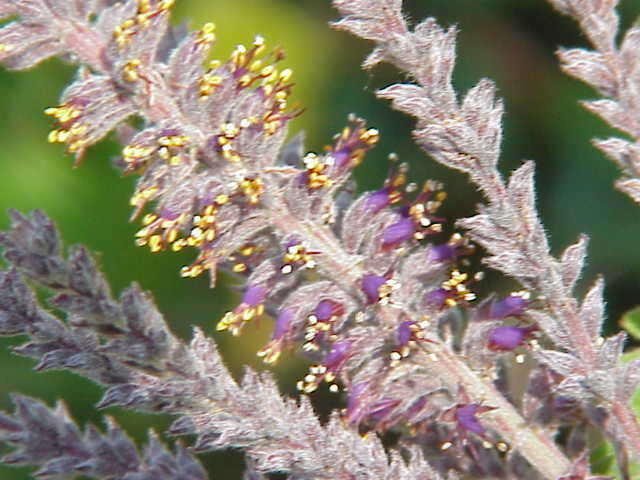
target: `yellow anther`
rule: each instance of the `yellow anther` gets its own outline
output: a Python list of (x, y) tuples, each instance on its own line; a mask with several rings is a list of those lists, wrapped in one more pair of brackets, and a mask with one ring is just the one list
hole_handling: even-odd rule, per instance
[(218, 195), (215, 199), (215, 202), (219, 205), (223, 205), (227, 203), (229, 200), (229, 196), (225, 194), (220, 194), (222, 195)]
[(264, 77), (268, 77), (272, 75), (276, 70), (274, 66), (270, 65), (268, 65), (261, 69), (260, 75)]
[(285, 69), (281, 72), (279, 77), (281, 82), (288, 82), (291, 78), (293, 74), (293, 72), (291, 69), (287, 68), (288, 69)]
[(138, 13), (144, 13), (150, 10), (150, 4), (149, 0), (139, 0), (138, 3)]
[(198, 33), (195, 42), (197, 44), (208, 44), (212, 43), (216, 40), (215, 31), (216, 27), (214, 23), (206, 23)]
[(232, 271), (236, 273), (242, 273), (246, 271), (247, 270), (247, 266), (245, 264), (241, 263), (237, 263), (232, 267)]
[(252, 78), (249, 74), (248, 74), (244, 74), (239, 78), (237, 82), (240, 87), (246, 87), (251, 84)]
[(49, 132), (48, 137), (48, 142), (51, 143), (57, 143), (59, 142), (58, 137), (59, 133), (58, 130), (53, 130)]
[(261, 69), (263, 65), (263, 61), (261, 60), (256, 60), (252, 62), (248, 69), (250, 72), (254, 73)]
[(252, 178), (245, 178), (240, 184), (240, 188), (250, 204), (258, 204), (259, 198), (263, 191), (262, 181), (258, 178), (250, 179)]
[(231, 58), (232, 61), (236, 67), (240, 66), (244, 64), (246, 60), (246, 53), (247, 51), (245, 45), (237, 45), (232, 53)]
[(57, 142), (61, 143), (65, 143), (69, 138), (71, 136), (69, 131), (67, 130), (59, 130), (57, 136)]
[(73, 125), (69, 131), (71, 135), (75, 136), (79, 136), (84, 134), (88, 130), (88, 126), (78, 123), (77, 123)]
[(158, 219), (158, 215), (154, 213), (151, 213), (147, 214), (143, 217), (142, 224), (146, 226)]
[(186, 240), (182, 239), (177, 239), (172, 245), (172, 250), (175, 252), (177, 252), (183, 249), (187, 244)]
[(123, 68), (123, 77), (126, 81), (130, 82), (134, 82), (138, 80), (139, 76), (138, 69), (141, 63), (140, 59), (132, 59), (127, 62)]
[(160, 251), (162, 248), (162, 243), (160, 235), (154, 235), (149, 238), (148, 242), (150, 249), (152, 253), (156, 253)]
[(224, 123), (222, 124), (221, 124), (220, 128), (225, 137), (230, 138), (234, 138), (239, 132), (239, 130), (237, 126), (236, 126), (232, 123)]

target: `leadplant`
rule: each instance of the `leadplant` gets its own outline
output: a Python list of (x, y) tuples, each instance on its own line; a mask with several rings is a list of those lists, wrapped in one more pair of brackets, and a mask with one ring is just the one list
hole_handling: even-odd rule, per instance
[[(573, 480), (607, 478), (590, 474), (589, 435), (614, 444), (621, 478), (628, 478), (631, 460), (640, 460), (640, 427), (629, 402), (640, 380), (640, 358), (622, 363), (625, 333), (602, 337), (604, 280), (598, 278), (583, 299), (573, 295), (585, 261), (588, 237), (582, 235), (558, 257), (552, 255), (535, 206), (534, 162), (525, 162), (505, 179), (497, 168), (501, 147), (503, 106), (491, 81), (484, 78), (461, 96), (452, 88), (456, 28), (442, 28), (433, 17), (411, 26), (403, 15), (401, 0), (333, 0), (340, 18), (332, 25), (374, 43), (364, 69), (386, 61), (407, 79), (378, 91), (377, 96), (417, 120), (413, 136), (428, 157), (465, 174), (485, 198), (475, 215), (454, 222), (460, 232), (442, 239), (444, 219), (437, 213), (446, 195), (440, 182), (409, 183), (407, 167), (391, 154), (389, 176), (377, 191), (355, 194), (351, 174), (378, 141), (379, 132), (353, 114), (323, 154), (305, 152), (301, 134), (289, 137), (287, 126), (303, 109), (290, 101), (293, 71), (282, 66), (283, 52), (258, 35), (250, 46), (237, 46), (226, 60), (208, 60), (216, 35), (212, 22), (190, 33), (169, 23), (173, 0), (0, 0), (0, 61), (9, 69), (28, 69), (55, 55), (79, 67), (57, 106), (45, 109), (56, 123), (47, 140), (63, 145), (79, 166), (86, 150), (115, 130), (124, 147), (114, 166), (138, 180), (130, 202), (140, 227), (134, 241), (152, 252), (194, 250), (194, 259), (179, 272), (184, 278), (208, 275), (213, 289), (219, 268), (244, 279), (241, 302), (220, 319), (216, 329), (238, 335), (261, 317), (274, 319), (272, 338), (257, 354), (272, 365), (289, 349), (313, 362), (298, 384), (299, 398), (284, 398), (270, 375), (248, 371), (238, 383), (227, 370), (212, 338), (196, 328), (189, 343), (173, 335), (149, 296), (135, 283), (116, 296), (84, 247), (65, 249), (53, 223), (41, 210), (26, 215), (10, 210), (11, 228), (0, 236), (8, 269), (0, 274), (0, 334), (30, 337), (14, 351), (37, 360), (36, 370), (69, 369), (106, 387), (98, 408), (113, 406), (177, 416), (168, 434), (196, 436), (188, 449), (165, 450), (153, 432), (142, 454), (110, 419), (105, 434), (90, 426), (81, 433), (60, 404), (55, 410), (24, 396), (14, 396), (15, 411), (0, 416), (0, 438), (16, 448), (3, 461), (36, 466), (35, 476), (44, 478), (203, 479), (206, 475), (194, 455), (231, 447), (245, 452), (248, 478), (337, 479), (539, 478)], [(585, 105), (629, 137), (594, 142), (624, 170), (616, 186), (640, 202), (640, 28), (632, 25), (618, 44), (615, 0), (551, 0), (558, 11), (576, 18), (596, 50), (560, 50), (564, 70), (594, 86), (605, 98)], [(476, 298), (468, 258), (480, 246), (483, 264), (520, 283), (510, 295)], [(322, 424), (307, 398), (324, 383), (342, 396), (343, 407)], [(528, 388), (517, 396), (508, 372), (527, 363)], [(46, 303), (62, 315), (53, 315), (32, 291), (37, 286), (53, 294)]]

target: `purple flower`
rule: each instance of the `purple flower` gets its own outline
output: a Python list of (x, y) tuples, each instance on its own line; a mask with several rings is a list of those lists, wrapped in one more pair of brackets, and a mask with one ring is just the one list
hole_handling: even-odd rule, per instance
[(449, 297), (449, 292), (443, 288), (438, 288), (440, 289), (433, 290), (429, 292), (425, 295), (425, 301), (430, 304), (440, 307), (444, 306), (445, 302)]
[(468, 436), (469, 432), (473, 433), (486, 440), (486, 430), (478, 420), (477, 415), (490, 411), (495, 410), (495, 407), (484, 406), (476, 403), (460, 403), (446, 410), (442, 415), (442, 420), (456, 423), (456, 430), (460, 439), (465, 440)]
[(483, 436), (486, 432), (485, 428), (480, 424), (476, 416), (483, 407), (477, 404), (467, 404), (467, 405), (456, 406), (455, 416), (458, 426), (466, 431), (475, 433), (481, 436)]
[(275, 322), (274, 329), (272, 335), (272, 339), (275, 340), (282, 338), (286, 333), (289, 329), (292, 321), (294, 317), (294, 311), (290, 309), (285, 308), (279, 312)]
[[(375, 423), (379, 423), (383, 421), (391, 415), (396, 407), (400, 404), (400, 400), (396, 399), (383, 399), (369, 407), (368, 415), (368, 419)], [(391, 424), (396, 422), (392, 421)]]
[(249, 285), (245, 291), (243, 295), (241, 303), (251, 307), (254, 307), (264, 302), (266, 295), (266, 290), (263, 286), (257, 285)]
[(416, 323), (412, 321), (404, 321), (397, 326), (396, 333), (396, 341), (398, 346), (401, 347), (406, 346), (411, 339), (413, 335), (412, 326)]
[(454, 247), (448, 244), (443, 244), (441, 245), (432, 245), (429, 251), (429, 260), (435, 262), (444, 262), (452, 260), (456, 257), (456, 252)]
[(502, 326), (492, 329), (489, 334), (488, 343), (488, 349), (495, 351), (510, 351), (522, 345), (536, 328), (532, 327)]
[(362, 408), (362, 397), (368, 387), (368, 382), (357, 382), (351, 386), (348, 392), (346, 412), (347, 421), (351, 424), (359, 424), (362, 420), (364, 416), (364, 412)]
[(323, 364), (326, 368), (328, 372), (334, 373), (341, 368), (344, 362), (347, 358), (350, 352), (351, 346), (351, 341), (339, 341), (334, 344), (329, 352), (325, 358)]
[(371, 274), (367, 274), (363, 276), (361, 283), (361, 287), (367, 298), (367, 304), (374, 304), (378, 302), (380, 298), (379, 289), (387, 280), (382, 276)]
[(518, 292), (508, 296), (502, 300), (492, 302), (489, 312), (489, 316), (491, 319), (500, 320), (510, 317), (516, 317), (522, 315), (529, 304), (527, 295), (523, 292)]
[(330, 154), (334, 161), (334, 165), (337, 169), (341, 169), (347, 165), (350, 159), (351, 155), (350, 150), (346, 148), (342, 148), (342, 149), (335, 151)]
[(388, 189), (385, 188), (369, 193), (364, 203), (364, 210), (368, 213), (376, 213), (391, 203), (391, 200), (389, 194)]
[(335, 393), (340, 389), (337, 384), (333, 383), (336, 378), (338, 372), (342, 367), (349, 356), (351, 352), (351, 342), (347, 340), (344, 340), (335, 342), (331, 349), (325, 357), (324, 361), (319, 365), (312, 365), (309, 369), (309, 373), (301, 380), (297, 382), (297, 389), (305, 393), (310, 393), (316, 390), (319, 384), (324, 380), (332, 385), (328, 388)]
[(378, 423), (382, 422), (391, 415), (400, 402), (400, 400), (394, 399), (382, 399), (371, 404), (369, 401), (375, 398), (368, 394), (369, 382), (358, 382), (349, 389), (349, 394), (347, 400), (346, 418), (348, 423), (352, 425), (358, 425), (365, 420), (369, 420), (373, 423)]
[(267, 345), (257, 352), (258, 357), (263, 357), (264, 362), (270, 364), (276, 363), (280, 356), (283, 345), (286, 340), (285, 337), (289, 331), (295, 314), (294, 310), (285, 308), (280, 311), (276, 319), (272, 335), (271, 340)]
[(391, 249), (408, 240), (411, 239), (416, 230), (416, 226), (412, 218), (401, 218), (400, 220), (384, 229), (383, 234), (383, 243), (382, 245), (383, 249)]
[(264, 307), (263, 303), (266, 297), (266, 287), (259, 285), (249, 285), (244, 293), (240, 304), (232, 312), (227, 312), (217, 325), (217, 331), (229, 330), (234, 335), (238, 335), (242, 329), (243, 325), (253, 319), (262, 315), (264, 311)]
[(330, 320), (334, 317), (341, 316), (344, 312), (343, 306), (339, 303), (332, 300), (327, 299), (320, 301), (314, 310), (314, 313), (318, 320), (318, 321), (325, 322)]

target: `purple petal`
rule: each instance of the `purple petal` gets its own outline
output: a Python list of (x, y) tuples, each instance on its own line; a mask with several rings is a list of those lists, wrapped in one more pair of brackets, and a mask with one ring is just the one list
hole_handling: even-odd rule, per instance
[(447, 244), (441, 245), (432, 245), (429, 251), (429, 260), (435, 262), (443, 262), (451, 260), (455, 258), (455, 248)]
[(272, 335), (272, 340), (276, 340), (282, 338), (289, 329), (294, 316), (293, 310), (289, 309), (282, 309), (279, 313), (276, 319), (274, 329)]
[(341, 366), (344, 361), (347, 357), (349, 353), (351, 346), (351, 342), (347, 341), (339, 341), (335, 343), (323, 362), (324, 366), (326, 366), (328, 371), (333, 372), (337, 371)]
[(361, 397), (368, 387), (368, 382), (357, 382), (351, 386), (348, 393), (347, 404), (347, 419), (350, 424), (356, 424), (361, 421), (365, 414), (361, 407)]
[(530, 328), (525, 328), (513, 326), (505, 326), (503, 327), (498, 327), (491, 330), (488, 341), (489, 343), (489, 348), (496, 351), (507, 350), (512, 350), (521, 345), (524, 340), (530, 332)]
[(481, 436), (485, 434), (485, 428), (481, 425), (476, 417), (478, 406), (477, 404), (467, 404), (469, 405), (459, 406), (456, 410), (456, 418), (458, 425), (466, 430), (477, 434)]
[(384, 420), (388, 416), (392, 413), (394, 409), (400, 402), (400, 400), (394, 399), (384, 399), (370, 407), (370, 412), (368, 416), (372, 421), (377, 422)]
[(318, 304), (314, 310), (315, 315), (319, 321), (327, 321), (333, 317), (336, 316), (342, 315), (343, 309), (341, 304), (331, 300), (322, 300)]
[(347, 164), (350, 158), (351, 154), (350, 150), (344, 148), (337, 151), (330, 154), (330, 155), (334, 160), (334, 164), (337, 169), (341, 169), (345, 166), (349, 166)]
[(434, 305), (440, 306), (444, 305), (445, 302), (449, 295), (447, 291), (442, 288), (440, 288), (429, 292), (425, 295), (425, 299), (427, 303)]
[(377, 275), (372, 274), (368, 274), (363, 276), (361, 283), (361, 287), (367, 298), (369, 304), (374, 304), (378, 302), (379, 298), (379, 288), (387, 281), (384, 277)]
[(393, 247), (410, 239), (415, 232), (416, 227), (414, 221), (410, 218), (402, 218), (397, 222), (385, 228), (383, 232), (383, 248)]
[(411, 327), (414, 323), (413, 321), (405, 321), (399, 324), (396, 331), (396, 341), (398, 346), (403, 346), (407, 345), (412, 336), (412, 332)]
[(249, 285), (246, 290), (242, 298), (242, 303), (252, 307), (254, 307), (264, 302), (266, 295), (266, 290), (263, 286), (257, 285)]
[(492, 303), (489, 314), (491, 319), (501, 320), (507, 318), (521, 315), (527, 307), (529, 302), (524, 297), (517, 295), (509, 295), (509, 296), (500, 301), (496, 301)]
[(366, 212), (376, 213), (383, 208), (390, 204), (390, 200), (389, 195), (387, 189), (382, 189), (370, 193), (367, 197), (364, 204), (364, 208)]

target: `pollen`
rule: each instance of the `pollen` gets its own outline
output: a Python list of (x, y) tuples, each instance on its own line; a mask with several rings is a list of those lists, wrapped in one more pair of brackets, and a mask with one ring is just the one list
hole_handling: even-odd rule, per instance
[(127, 62), (123, 68), (122, 76), (125, 81), (130, 82), (136, 82), (139, 78), (139, 68), (142, 62), (138, 59), (132, 59)]
[(81, 111), (77, 108), (67, 103), (62, 105), (58, 107), (53, 107), (45, 109), (45, 114), (54, 118), (61, 123), (66, 123), (77, 118), (81, 115)]
[(151, 26), (151, 20), (156, 17), (167, 14), (174, 4), (176, 0), (162, 0), (153, 8), (149, 0), (138, 0), (138, 4), (135, 15), (131, 18), (125, 20), (114, 28), (112, 35), (118, 47), (122, 48), (128, 44), (134, 35), (138, 33), (140, 30), (145, 29)]
[(244, 324), (261, 316), (264, 312), (264, 305), (260, 304), (253, 306), (248, 305), (243, 303), (237, 308), (231, 312), (227, 312), (224, 316), (218, 323), (216, 328), (218, 332), (228, 330), (235, 336), (239, 335)]
[(307, 170), (306, 173), (306, 181), (308, 188), (313, 190), (329, 186), (333, 183), (332, 182), (325, 172), (328, 165), (320, 159), (316, 153), (308, 153), (303, 160)]
[(199, 91), (199, 95), (201, 100), (205, 100), (214, 92), (216, 88), (222, 84), (222, 77), (219, 75), (213, 74), (211, 70), (202, 76), (198, 81)]
[(250, 205), (256, 205), (259, 201), (259, 199), (263, 192), (263, 185), (261, 179), (257, 177), (255, 178), (246, 178), (240, 183), (239, 188), (247, 200)]
[(292, 273), (296, 267), (306, 269), (312, 269), (316, 267), (316, 262), (313, 257), (321, 253), (317, 251), (309, 251), (306, 245), (302, 244), (294, 244), (287, 247), (286, 252), (283, 256), (282, 261), (283, 264), (281, 268), (281, 272), (286, 275)]
[(216, 25), (213, 23), (206, 23), (197, 33), (195, 42), (197, 45), (201, 45), (207, 47), (216, 40), (215, 29), (216, 31)]
[(470, 291), (466, 283), (468, 280), (468, 275), (457, 270), (453, 270), (447, 280), (442, 283), (442, 288), (447, 294), (446, 298), (444, 302), (447, 306), (452, 307), (456, 306), (460, 302), (468, 302), (476, 299), (476, 294)]

